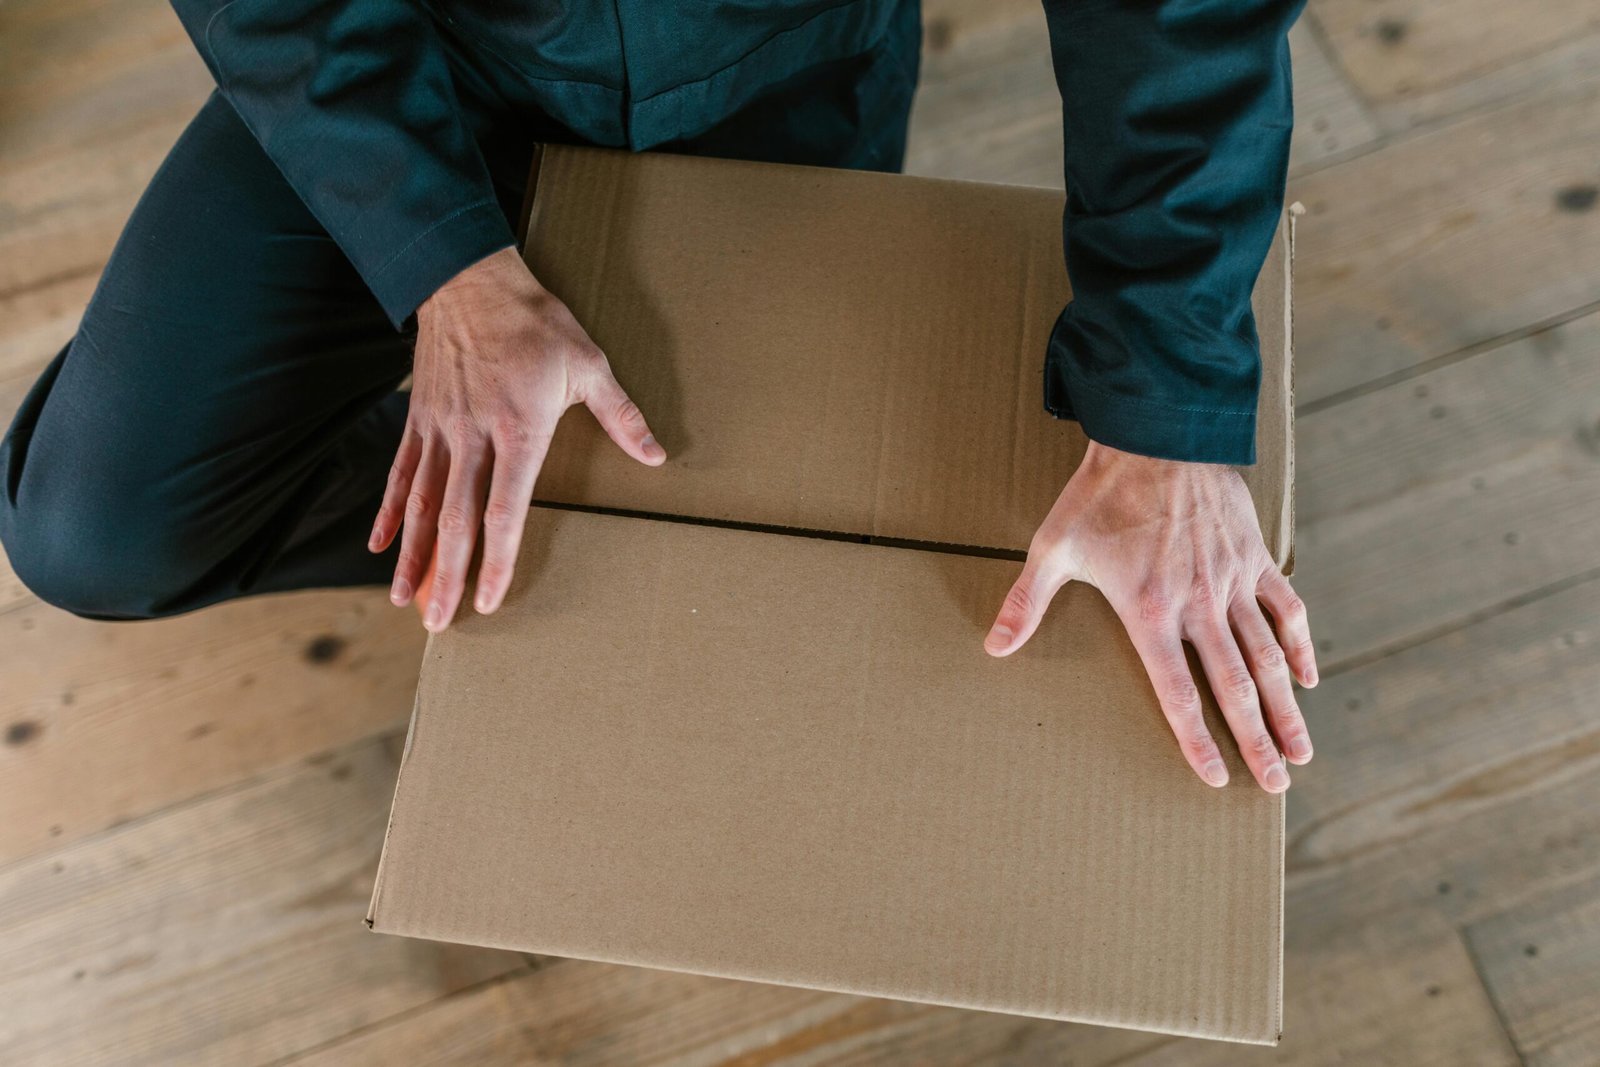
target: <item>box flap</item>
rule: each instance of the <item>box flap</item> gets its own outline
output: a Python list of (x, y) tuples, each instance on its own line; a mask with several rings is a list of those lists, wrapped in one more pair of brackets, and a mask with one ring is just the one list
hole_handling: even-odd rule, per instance
[[(382, 932), (1174, 1033), (1271, 1044), (1280, 1032), (1283, 799), (1258, 790), (1229, 744), (1222, 744), (1235, 784), (1213, 791), (1188, 770), (1153, 699), (1140, 662), (1108, 605), (1091, 587), (1069, 584), (1026, 650), (1002, 661), (981, 652), (982, 635), (1016, 571), (1014, 562), (950, 553), (539, 508), (533, 509), (514, 588), (497, 616), (469, 616), (430, 641), (370, 920)], [(1227, 733), (1207, 695), (1207, 713), (1219, 739)]]
[[(1024, 552), (1087, 444), (1076, 423), (1053, 419), (1042, 408), (1043, 359), (1050, 330), (1069, 293), (1061, 246), (1062, 193), (1053, 190), (551, 145), (543, 153), (528, 219), (525, 255), (536, 276), (567, 303), (602, 349), (670, 454), (668, 465), (652, 471), (625, 458), (581, 411), (564, 418), (537, 489), (541, 501)], [(1254, 294), (1263, 358), (1256, 465), (1244, 469), (1269, 549), (1281, 566), (1289, 560), (1292, 523), (1286, 503), (1292, 467), (1288, 319), (1288, 227), (1282, 229)]]

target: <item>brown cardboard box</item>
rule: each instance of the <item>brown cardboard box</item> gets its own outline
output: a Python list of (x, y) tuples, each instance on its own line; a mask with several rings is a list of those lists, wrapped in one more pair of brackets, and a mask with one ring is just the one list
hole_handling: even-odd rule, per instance
[[(1150, 1030), (1272, 1044), (1281, 1029), (1283, 799), (1262, 793), (1225, 742), (1233, 785), (1213, 791), (1186, 768), (1120, 622), (1092, 587), (1068, 585), (1026, 649), (999, 661), (980, 646), (1034, 530), (1083, 453), (1081, 431), (1041, 410), (1044, 341), (1066, 295), (1056, 191), (561, 147), (545, 151), (530, 211), (527, 259), (597, 340), (671, 455), (666, 468), (646, 469), (623, 457), (581, 411), (564, 419), (537, 495), (528, 527), (518, 576), (500, 614), (466, 617), (429, 643), (368, 924), (383, 932)], [(1293, 554), (1288, 225), (1256, 290), (1264, 357), (1256, 465), (1245, 472), (1270, 550), (1287, 569)], [(1214, 732), (1228, 736), (1207, 693)]]

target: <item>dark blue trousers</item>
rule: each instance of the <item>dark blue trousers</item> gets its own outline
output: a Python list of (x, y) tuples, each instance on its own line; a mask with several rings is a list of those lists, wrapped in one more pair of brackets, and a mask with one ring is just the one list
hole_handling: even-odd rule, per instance
[[(406, 416), (408, 394), (396, 390), (411, 368), (415, 329), (396, 331), (348, 261), (224, 100), (214, 93), (176, 143), (127, 222), (76, 333), (29, 392), (0, 448), (0, 538), (20, 579), (45, 601), (93, 619), (139, 619), (180, 613), (245, 594), (388, 582), (396, 549), (374, 556), (364, 547)], [(699, 138), (666, 149), (705, 155), (881, 170), (900, 168), (916, 67), (918, 34), (895, 34), (871, 54), (822, 66), (780, 86)], [(460, 89), (508, 219), (517, 218), (535, 140), (579, 141), (540, 116), (520, 113), (463, 85)]]

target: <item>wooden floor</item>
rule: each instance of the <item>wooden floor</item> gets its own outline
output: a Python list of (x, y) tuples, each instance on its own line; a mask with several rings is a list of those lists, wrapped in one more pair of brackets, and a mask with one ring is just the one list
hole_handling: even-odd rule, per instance
[[(1319, 752), (1289, 795), (1286, 1040), (1272, 1051), (376, 937), (361, 927), (421, 647), (421, 628), (374, 592), (293, 595), (236, 604), (170, 622), (125, 626), (91, 625), (41, 605), (0, 565), (0, 1064), (255, 1064), (1020, 1065), (1333, 1064), (1594, 1066), (1600, 1059), (1600, 10), (1592, 0), (1315, 0), (1294, 36), (1298, 115), (1291, 194), (1305, 203), (1298, 268), (1299, 585), (1320, 638), (1323, 685), (1304, 696)], [(72, 331), (131, 204), (211, 83), (161, 0), (9, 0), (0, 7), (0, 415), (8, 416), (34, 375)], [(1059, 110), (1036, 0), (928, 0), (927, 58), (910, 169), (922, 173), (1059, 185)]]

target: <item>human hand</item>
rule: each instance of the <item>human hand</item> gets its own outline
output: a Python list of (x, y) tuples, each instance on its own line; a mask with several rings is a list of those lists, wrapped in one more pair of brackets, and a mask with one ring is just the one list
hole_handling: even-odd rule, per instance
[(508, 248), (479, 261), (445, 284), (420, 307), (408, 421), (368, 544), (373, 552), (383, 552), (404, 527), (390, 600), (398, 606), (410, 602), (436, 549), (435, 571), (423, 625), (435, 633), (448, 626), (464, 593), (466, 577), (481, 527), (484, 546), (475, 595), (475, 609), (486, 614), (498, 608), (509, 586), (534, 486), (559, 418), (572, 404), (586, 404), (612, 440), (635, 460), (655, 467), (666, 459), (639, 410), (616, 381), (605, 357), (563, 303), (539, 284), (515, 250)]
[[(1199, 693), (1182, 648), (1183, 639), (1193, 644), (1244, 760), (1263, 789), (1279, 793), (1290, 786), (1280, 750), (1295, 764), (1308, 763), (1313, 753), (1288, 670), (1307, 688), (1316, 685), (1317, 673), (1305, 608), (1265, 548), (1249, 493), (1238, 471), (1223, 465), (1168, 461), (1128, 453), (1093, 443), (1033, 539), (1022, 574), (1012, 588), (984, 645), (989, 654), (1002, 657), (1018, 650), (1037, 628), (1051, 599), (1066, 582), (1076, 580), (1097, 586), (1120, 617), (1151, 678), (1165, 715), (1191, 768), (1212, 786), (1226, 785), (1227, 771), (1204, 720)], [(1277, 624), (1276, 636), (1261, 608), (1263, 602)]]

